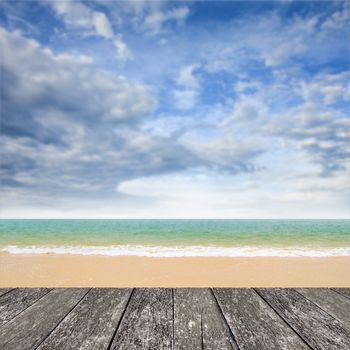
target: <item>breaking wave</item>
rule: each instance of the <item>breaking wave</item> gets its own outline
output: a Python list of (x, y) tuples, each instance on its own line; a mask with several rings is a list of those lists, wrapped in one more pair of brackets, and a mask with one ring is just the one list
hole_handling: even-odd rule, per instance
[(350, 247), (324, 248), (298, 247), (255, 247), (251, 246), (233, 247), (217, 247), (191, 246), (175, 247), (130, 245), (108, 246), (68, 246), (56, 247), (32, 246), (22, 247), (13, 245), (0, 248), (0, 251), (12, 254), (29, 254), (33, 255), (40, 254), (56, 254), (65, 255), (63, 254), (77, 255), (128, 256), (151, 257), (321, 257), (344, 256), (350, 256)]

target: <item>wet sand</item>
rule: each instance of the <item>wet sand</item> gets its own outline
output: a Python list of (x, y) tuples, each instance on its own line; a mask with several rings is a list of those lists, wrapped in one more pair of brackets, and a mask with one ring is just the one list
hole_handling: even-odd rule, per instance
[(269, 258), (265, 257), (249, 258), (218, 258), (214, 257), (178, 258), (119, 257), (68, 255), (57, 255), (53, 254), (39, 255), (18, 255), (3, 253), (0, 256), (0, 287), (132, 287), (204, 287), (208, 286), (217, 287), (350, 287), (350, 257), (304, 258)]

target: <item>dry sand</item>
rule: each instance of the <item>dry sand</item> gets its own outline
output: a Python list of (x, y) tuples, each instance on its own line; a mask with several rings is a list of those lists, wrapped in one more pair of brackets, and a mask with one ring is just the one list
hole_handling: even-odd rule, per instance
[(17, 255), (2, 253), (0, 257), (0, 287), (77, 287), (81, 286), (94, 287), (201, 287), (209, 286), (226, 287), (350, 287), (350, 257), (310, 258), (267, 258), (263, 257), (251, 258), (204, 258), (200, 257), (192, 258), (159, 258), (137, 257), (121, 257), (58, 255), (51, 254), (43, 255)]

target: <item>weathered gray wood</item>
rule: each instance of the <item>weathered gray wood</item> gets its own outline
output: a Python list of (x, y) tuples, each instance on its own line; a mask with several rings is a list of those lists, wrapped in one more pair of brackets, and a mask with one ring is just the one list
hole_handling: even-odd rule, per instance
[(278, 350), (282, 349), (287, 350), (305, 350), (309, 348), (299, 337), (260, 297), (253, 289), (247, 289), (215, 288), (214, 293), (225, 317), (235, 337), (240, 349), (263, 350)]
[(350, 288), (331, 288), (335, 291), (350, 299)]
[(11, 291), (11, 290), (15, 290), (12, 288), (1, 288), (0, 291), (0, 296), (1, 296)]
[(23, 349), (53, 350), (68, 349), (131, 349), (211, 349), (216, 350), (237, 349), (236, 340), (240, 350), (253, 349), (263, 350), (268, 349), (313, 349), (317, 350), (350, 349), (350, 298), (349, 289), (257, 289), (257, 293), (251, 289), (219, 289), (213, 292), (209, 289), (137, 289), (131, 294), (131, 289), (93, 289), (88, 293), (89, 289), (57, 289), (50, 291), (43, 289), (18, 289), (8, 290), (0, 298), (0, 318), (6, 322), (0, 329), (0, 349), (12, 350)]
[(350, 331), (339, 321), (331, 316), (312, 302), (307, 299), (295, 290), (291, 289), (258, 289), (258, 292), (291, 327), (314, 349), (325, 350), (334, 349), (350, 349)]
[(0, 326), (6, 323), (36, 302), (42, 297), (50, 291), (50, 289), (44, 288), (19, 288), (14, 290), (10, 293), (5, 294), (0, 300)]
[(238, 349), (230, 333), (230, 331), (219, 309), (210, 289), (195, 289), (191, 288), (187, 289), (179, 288), (181, 289), (174, 289), (174, 349), (178, 350), (182, 349), (185, 350), (189, 349), (194, 350), (204, 348), (208, 350), (215, 350)]
[(107, 349), (116, 328), (122, 316), (132, 291), (132, 289), (99, 289), (92, 289), (87, 295), (72, 312), (70, 312), (67, 316), (42, 344), (36, 350), (59, 350), (63, 349), (68, 350), (70, 349), (91, 350)]
[(0, 328), (0, 349), (16, 350), (35, 349), (61, 321), (71, 310), (86, 294), (89, 289), (56, 289), (51, 291), (34, 304)]
[(115, 336), (110, 349), (126, 350), (139, 349), (152, 349), (156, 350), (167, 349), (172, 349), (173, 317), (172, 289), (165, 289), (157, 288), (155, 289), (136, 289), (131, 298), (124, 316)]
[(304, 288), (300, 289), (297, 289), (297, 291), (324, 310), (332, 316), (342, 322), (350, 328), (350, 299), (348, 299), (344, 296), (332, 290), (325, 288)]

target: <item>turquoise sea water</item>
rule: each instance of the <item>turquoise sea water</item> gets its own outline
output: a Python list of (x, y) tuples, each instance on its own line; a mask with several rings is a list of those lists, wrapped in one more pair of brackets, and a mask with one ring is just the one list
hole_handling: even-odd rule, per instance
[(0, 251), (16, 254), (40, 254), (45, 253), (68, 254), (83, 254), (159, 256), (319, 256), (350, 255), (350, 220), (344, 220), (0, 220)]

